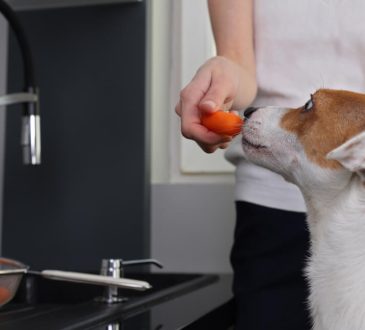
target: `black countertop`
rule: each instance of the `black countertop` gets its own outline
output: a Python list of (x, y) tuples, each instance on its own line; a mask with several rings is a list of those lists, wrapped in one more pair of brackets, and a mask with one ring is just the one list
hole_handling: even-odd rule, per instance
[[(21, 329), (30, 330), (92, 329), (96, 330), (107, 329), (119, 329), (128, 330), (151, 329), (155, 330), (166, 329), (228, 329), (233, 322), (233, 315), (231, 287), (232, 279), (231, 275), (157, 274), (148, 274), (156, 290), (147, 294), (143, 293), (128, 292), (130, 302), (108, 305), (96, 302), (92, 298), (102, 293), (98, 287), (37, 279), (31, 277), (27, 279), (15, 300), (2, 308), (0, 312), (0, 330), (17, 330)], [(29, 281), (38, 283), (37, 287), (38, 297), (34, 297), (26, 291), (29, 286)], [(186, 281), (181, 284), (171, 282), (171, 278)], [(157, 277), (158, 281), (153, 280)]]

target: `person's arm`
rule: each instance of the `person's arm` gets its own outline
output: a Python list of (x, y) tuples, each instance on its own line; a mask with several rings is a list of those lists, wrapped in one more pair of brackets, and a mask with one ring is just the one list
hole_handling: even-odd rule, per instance
[(220, 136), (208, 130), (201, 125), (200, 116), (202, 111), (211, 112), (221, 109), (240, 109), (248, 106), (253, 100), (256, 94), (255, 63), (254, 59), (252, 22), (253, 0), (208, 0), (209, 11), (218, 55), (209, 60), (201, 66), (192, 80), (181, 92), (179, 101), (176, 107), (176, 112), (181, 118), (181, 129), (184, 136), (197, 142), (205, 152), (212, 152), (219, 148), (225, 148), (232, 138)]
[[(233, 108), (242, 108), (250, 104), (256, 96), (256, 72), (253, 39), (253, 0), (208, 0), (208, 5), (213, 33), (216, 45), (217, 55), (231, 60), (239, 65), (242, 69), (241, 82), (242, 86), (233, 97), (234, 101)], [(216, 87), (217, 87), (221, 77), (219, 72), (211, 77), (217, 81)], [(208, 93), (202, 101), (204, 102), (211, 94), (214, 98), (214, 94)], [(212, 92), (211, 88), (208, 92)], [(219, 90), (216, 95), (219, 95)], [(221, 98), (216, 101), (221, 101)], [(222, 85), (224, 83), (222, 78)], [(227, 89), (229, 87), (223, 86)]]

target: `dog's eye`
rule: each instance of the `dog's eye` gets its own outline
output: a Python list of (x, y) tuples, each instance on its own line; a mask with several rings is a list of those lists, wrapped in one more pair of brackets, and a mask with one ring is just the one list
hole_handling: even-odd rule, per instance
[(304, 106), (304, 110), (305, 112), (309, 111), (313, 108), (314, 104), (313, 100), (311, 98), (310, 100), (306, 102)]

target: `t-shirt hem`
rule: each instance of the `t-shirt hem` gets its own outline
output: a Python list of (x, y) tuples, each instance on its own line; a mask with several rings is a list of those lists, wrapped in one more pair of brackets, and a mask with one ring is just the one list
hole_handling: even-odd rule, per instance
[(283, 192), (281, 188), (265, 185), (260, 182), (253, 182), (249, 180), (241, 180), (238, 182), (236, 182), (235, 191), (235, 200), (240, 201), (244, 201), (272, 208), (296, 212), (306, 212), (306, 207), (302, 196), (298, 188), (296, 192), (293, 188), (293, 191), (286, 189)]

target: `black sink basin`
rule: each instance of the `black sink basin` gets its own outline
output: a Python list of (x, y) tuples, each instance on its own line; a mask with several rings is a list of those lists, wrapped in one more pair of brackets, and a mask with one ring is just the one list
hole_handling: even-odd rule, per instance
[(126, 275), (127, 278), (140, 279), (148, 282), (152, 285), (152, 289), (143, 292), (131, 290), (120, 290), (120, 294), (128, 299), (124, 302), (110, 305), (104, 303), (96, 302), (95, 299), (103, 294), (104, 287), (43, 279), (38, 276), (29, 275), (25, 276), (13, 301), (0, 309), (0, 329), (21, 329), (25, 324), (27, 329), (41, 329), (42, 323), (50, 329), (78, 329), (118, 316), (126, 317), (134, 313), (139, 313), (155, 305), (182, 295), (216, 282), (220, 277), (216, 275), (187, 274), (147, 273), (135, 273)]

